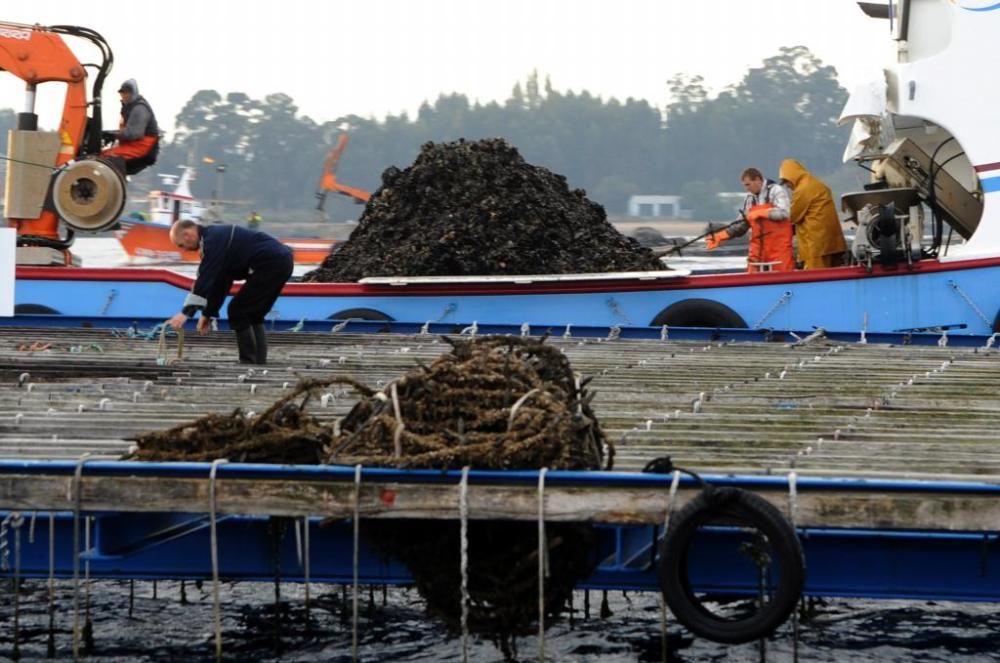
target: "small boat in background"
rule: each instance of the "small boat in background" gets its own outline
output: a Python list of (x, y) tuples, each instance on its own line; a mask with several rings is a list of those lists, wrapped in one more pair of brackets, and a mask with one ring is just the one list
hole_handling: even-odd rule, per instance
[[(149, 213), (134, 212), (120, 219), (121, 228), (115, 234), (129, 258), (144, 258), (162, 262), (198, 262), (200, 257), (197, 251), (187, 251), (179, 248), (170, 241), (169, 230), (174, 222), (186, 219), (204, 223), (211, 217), (211, 210), (192, 195), (190, 188), (195, 172), (193, 167), (184, 166), (181, 176), (161, 175), (167, 185), (174, 185), (172, 190), (153, 190), (148, 195)], [(325, 239), (295, 238), (278, 238), (281, 242), (293, 250), (295, 264), (319, 264), (330, 252), (334, 241)]]

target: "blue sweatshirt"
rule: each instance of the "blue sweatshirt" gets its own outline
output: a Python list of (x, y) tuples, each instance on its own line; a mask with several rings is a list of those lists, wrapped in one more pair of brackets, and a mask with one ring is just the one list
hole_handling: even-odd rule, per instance
[(265, 233), (231, 225), (199, 226), (201, 261), (193, 288), (185, 300), (182, 312), (189, 317), (201, 309), (205, 317), (216, 317), (234, 281), (246, 279), (254, 270), (272, 262), (291, 258), (291, 249)]

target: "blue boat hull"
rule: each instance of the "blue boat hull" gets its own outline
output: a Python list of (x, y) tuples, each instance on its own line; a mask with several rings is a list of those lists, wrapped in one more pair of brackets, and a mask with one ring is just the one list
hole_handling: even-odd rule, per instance
[[(818, 326), (830, 331), (869, 331), (875, 333), (947, 330), (951, 334), (993, 334), (1000, 305), (1000, 258), (949, 262), (926, 261), (895, 271), (854, 267), (784, 273), (688, 276), (684, 274), (644, 278), (594, 278), (509, 281), (462, 279), (429, 283), (420, 282), (328, 284), (288, 283), (270, 317), (282, 321), (354, 319), (517, 325), (564, 327), (568, 325), (742, 327), (753, 329), (807, 330)], [(192, 279), (162, 270), (42, 268), (18, 268), (15, 301), (17, 314), (39, 313), (86, 318), (117, 317), (165, 319), (177, 312)]]

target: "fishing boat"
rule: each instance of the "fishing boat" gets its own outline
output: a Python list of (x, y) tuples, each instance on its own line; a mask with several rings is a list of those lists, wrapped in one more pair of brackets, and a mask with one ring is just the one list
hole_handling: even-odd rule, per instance
[[(802, 271), (701, 275), (682, 270), (591, 274), (436, 277), (371, 276), (354, 283), (288, 283), (272, 312), (274, 318), (293, 322), (350, 319), (463, 324), (488, 323), (553, 327), (585, 325), (730, 328), (845, 331), (986, 335), (1000, 331), (1000, 292), (994, 286), (1000, 275), (1000, 131), (988, 111), (1000, 100), (1000, 88), (982, 82), (978, 75), (1000, 59), (990, 40), (1000, 29), (1000, 9), (969, 0), (958, 3), (932, 2), (903, 3), (890, 12), (862, 5), (886, 18), (891, 14), (898, 61), (888, 62), (878, 78), (851, 95), (841, 120), (855, 124), (848, 156), (874, 175), (864, 191), (844, 195), (841, 209), (856, 227), (850, 266)], [(164, 270), (25, 267), (17, 268), (16, 312), (89, 317), (132, 315), (165, 318), (173, 313), (192, 280)], [(965, 240), (959, 245), (948, 242), (953, 235)]]
[[(148, 195), (149, 212), (145, 214), (130, 214), (121, 219), (121, 229), (114, 231), (128, 257), (150, 259), (160, 262), (198, 262), (200, 258), (197, 251), (187, 251), (179, 248), (170, 241), (169, 228), (175, 221), (187, 219), (204, 223), (210, 221), (212, 209), (193, 196), (190, 187), (195, 175), (195, 168), (183, 165), (180, 177), (173, 175), (160, 175), (166, 185), (173, 185), (172, 190), (162, 189), (151, 191)], [(295, 263), (300, 264), (318, 264), (328, 255), (334, 242), (330, 240), (312, 239), (280, 238), (281, 242), (293, 249)]]

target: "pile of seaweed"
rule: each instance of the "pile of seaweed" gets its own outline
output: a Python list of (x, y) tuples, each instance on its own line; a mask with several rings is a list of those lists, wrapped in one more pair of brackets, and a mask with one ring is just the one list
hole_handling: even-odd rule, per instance
[(525, 162), (517, 150), (501, 138), (424, 145), (414, 164), (402, 170), (391, 166), (382, 173), (382, 186), (374, 193), (349, 240), (338, 244), (320, 267), (302, 276), (303, 281), (326, 282), (355, 281), (368, 276), (396, 276), (552, 274), (655, 270), (665, 268), (652, 251), (618, 232), (608, 221), (603, 207), (587, 199), (584, 190), (571, 190), (563, 176)]
[[(611, 464), (612, 447), (605, 438), (590, 407), (592, 392), (575, 376), (565, 355), (543, 341), (510, 337), (485, 337), (469, 341), (449, 340), (453, 350), (427, 366), (419, 366), (378, 393), (359, 402), (342, 422), (341, 435), (333, 442), (328, 462), (417, 468), (460, 469), (600, 469)], [(536, 522), (472, 521), (468, 528), (469, 630), (492, 638), (508, 658), (513, 657), (515, 636), (530, 631), (538, 616), (538, 530)], [(461, 625), (460, 523), (452, 521), (422, 520), (364, 521), (361, 533), (375, 550), (405, 563), (430, 611), (455, 632)], [(591, 573), (596, 564), (593, 527), (586, 524), (549, 523), (546, 529), (549, 574), (544, 587), (546, 626), (565, 608), (574, 587)]]
[(132, 439), (136, 444), (135, 449), (124, 456), (122, 460), (159, 461), (210, 461), (222, 458), (235, 462), (252, 462), (290, 464), (318, 464), (322, 462), (325, 447), (333, 440), (333, 431), (304, 412), (308, 402), (320, 389), (334, 383), (346, 383), (363, 390), (367, 389), (347, 378), (336, 378), (332, 380), (305, 380), (299, 383), (291, 393), (277, 401), (261, 414), (250, 413), (238, 408), (229, 414), (210, 413), (192, 422), (181, 424), (170, 429), (141, 434)]

